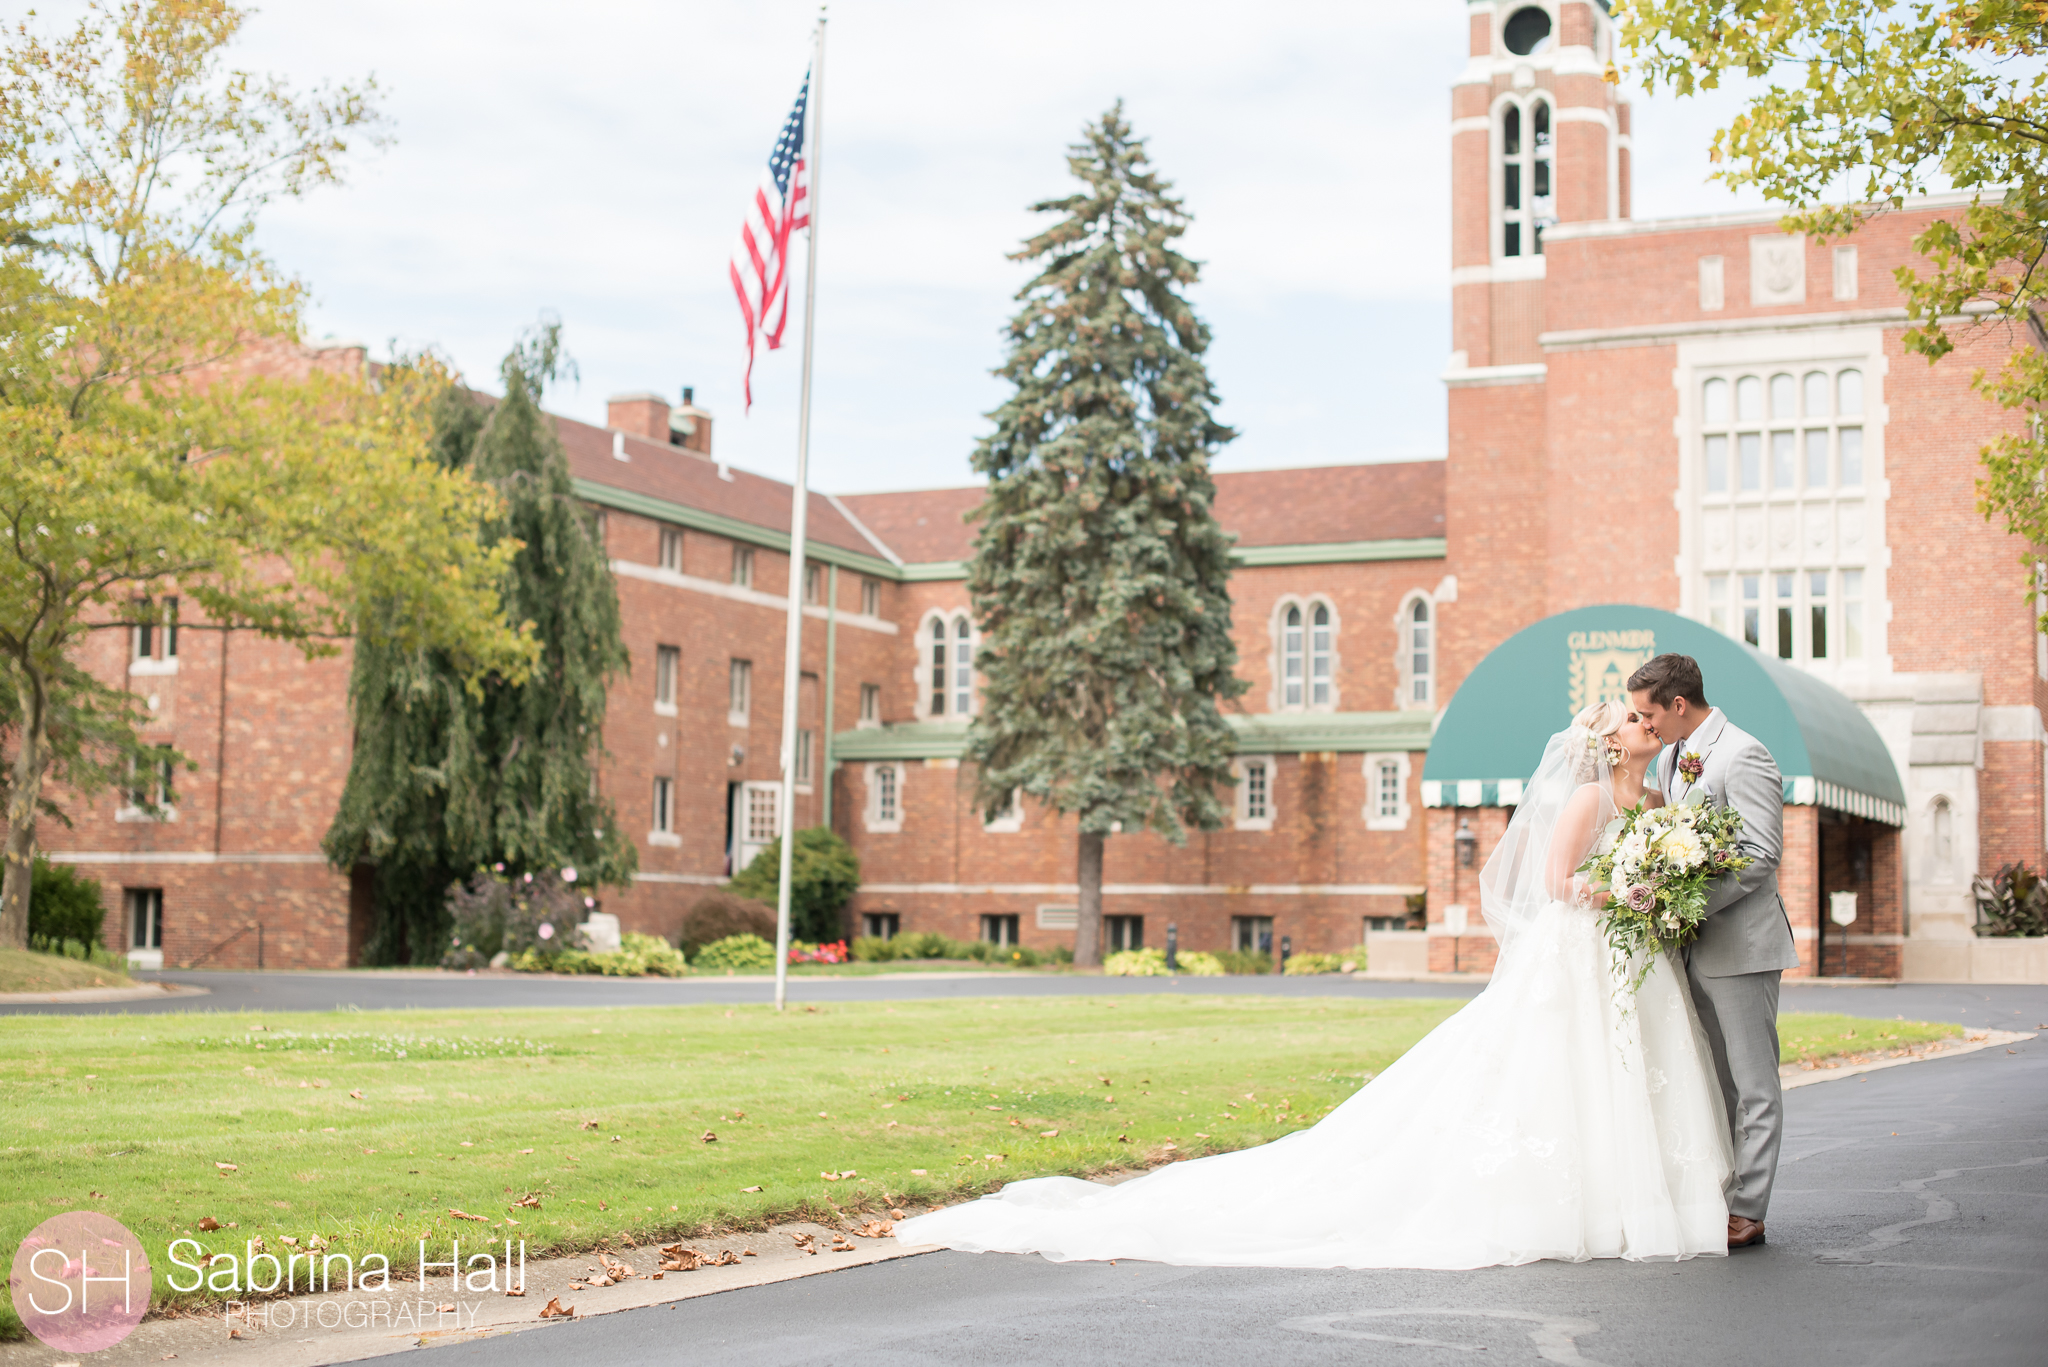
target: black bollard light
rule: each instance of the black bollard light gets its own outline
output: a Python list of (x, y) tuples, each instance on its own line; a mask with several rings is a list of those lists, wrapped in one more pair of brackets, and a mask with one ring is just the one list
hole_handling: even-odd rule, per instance
[(1287, 962), (1291, 954), (1291, 936), (1283, 935), (1280, 942), (1279, 971), (1284, 976)]
[(1169, 971), (1177, 971), (1178, 966), (1177, 957), (1177, 922), (1168, 922), (1165, 955), (1165, 965)]

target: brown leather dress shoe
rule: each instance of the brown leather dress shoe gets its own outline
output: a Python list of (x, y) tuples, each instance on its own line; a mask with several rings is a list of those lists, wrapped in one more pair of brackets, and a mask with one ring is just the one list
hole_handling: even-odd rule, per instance
[(1730, 1214), (1728, 1221), (1727, 1247), (1731, 1250), (1740, 1248), (1766, 1244), (1764, 1222)]

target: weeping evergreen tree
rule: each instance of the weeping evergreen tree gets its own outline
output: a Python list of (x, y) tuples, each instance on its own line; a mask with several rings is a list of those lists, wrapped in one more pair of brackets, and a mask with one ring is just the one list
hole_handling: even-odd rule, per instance
[(454, 384), (433, 400), (435, 450), (450, 468), (466, 468), (501, 494), (501, 507), (481, 532), (485, 543), (521, 542), (503, 591), (508, 619), (530, 624), (542, 656), (523, 686), (489, 676), (471, 688), (446, 656), (358, 642), (350, 689), (356, 736), (350, 774), (324, 849), (337, 868), (366, 860), (376, 866), (375, 921), (365, 958), (375, 963), (436, 962), (449, 937), (448, 889), (483, 865), (502, 863), (513, 873), (574, 867), (585, 883), (624, 885), (637, 867), (636, 852), (594, 784), (609, 678), (628, 666), (615, 587), (590, 514), (573, 494), (565, 454), (539, 402), (544, 386), (566, 365), (557, 325), (550, 322), (521, 342), (501, 364), (504, 398), (494, 404)]
[(1040, 266), (1009, 326), (1010, 355), (996, 373), (1016, 387), (972, 459), (989, 484), (967, 579), (984, 640), (977, 662), (986, 682), (967, 752), (978, 768), (978, 799), (992, 818), (1016, 789), (1078, 820), (1079, 964), (1099, 963), (1103, 854), (1111, 829), (1152, 830), (1181, 843), (1185, 825), (1214, 830), (1225, 814), (1216, 788), (1228, 784), (1232, 736), (1218, 708), (1248, 687), (1236, 677), (1228, 588), (1230, 540), (1214, 519), (1210, 456), (1236, 434), (1212, 418), (1216, 397), (1202, 360), (1211, 336), (1181, 293), (1199, 277), (1197, 265), (1173, 249), (1191, 220), (1130, 130), (1119, 102), (1070, 149), (1068, 165), (1084, 189), (1031, 207), (1063, 218), (1012, 255)]

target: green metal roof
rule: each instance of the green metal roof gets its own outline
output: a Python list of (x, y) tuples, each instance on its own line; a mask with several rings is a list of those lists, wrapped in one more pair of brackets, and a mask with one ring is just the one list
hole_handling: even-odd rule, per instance
[[(1410, 752), (1425, 750), (1430, 740), (1431, 713), (1385, 712), (1270, 714), (1232, 714), (1225, 718), (1236, 734), (1237, 753)], [(855, 729), (833, 736), (832, 759), (846, 763), (935, 758), (960, 758), (965, 752), (968, 726), (964, 723), (921, 722)]]
[(1526, 628), (1495, 648), (1463, 682), (1437, 726), (1422, 776), (1425, 806), (1511, 806), (1540, 761), (1545, 744), (1585, 704), (1607, 696), (1626, 697), (1624, 682), (1634, 668), (1659, 653), (1687, 653), (1701, 665), (1709, 701), (1771, 750), (1783, 777), (1786, 803), (1823, 806), (1903, 827), (1905, 796), (1898, 769), (1873, 724), (1847, 696), (1823, 681), (1699, 623), (1660, 609), (1614, 603), (1557, 614)]

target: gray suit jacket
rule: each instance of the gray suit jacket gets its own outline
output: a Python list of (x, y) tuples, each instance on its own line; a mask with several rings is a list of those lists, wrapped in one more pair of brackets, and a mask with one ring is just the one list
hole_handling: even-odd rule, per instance
[[(1716, 707), (1688, 740), (1666, 748), (1659, 760), (1659, 772), (1667, 802), (1682, 802), (1691, 788), (1703, 788), (1712, 802), (1733, 807), (1744, 818), (1740, 845), (1753, 861), (1747, 868), (1723, 878), (1708, 888), (1708, 916), (1689, 955), (1693, 969), (1704, 977), (1721, 977), (1794, 968), (1799, 962), (1789, 922), (1778, 891), (1777, 874), (1783, 844), (1782, 779), (1774, 759), (1760, 742), (1734, 725)], [(1676, 759), (1685, 750), (1702, 755), (1705, 767), (1698, 784), (1688, 785), (1676, 773)]]

